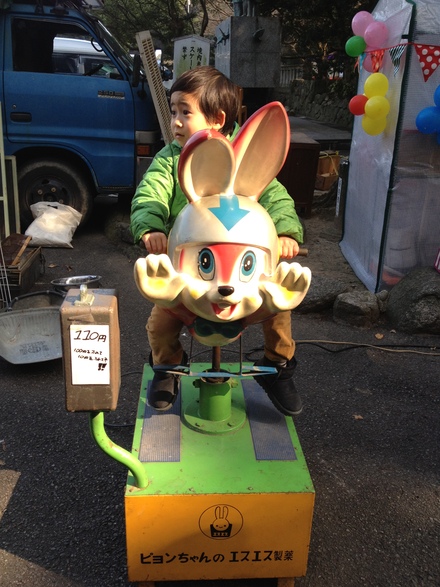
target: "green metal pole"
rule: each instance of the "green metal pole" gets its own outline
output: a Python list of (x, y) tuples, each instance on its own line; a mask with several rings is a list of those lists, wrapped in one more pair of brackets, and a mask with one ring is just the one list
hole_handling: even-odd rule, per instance
[(138, 488), (142, 489), (148, 486), (148, 477), (141, 462), (128, 451), (112, 442), (106, 433), (104, 426), (104, 414), (101, 410), (100, 412), (90, 412), (89, 419), (91, 433), (96, 443), (107, 455), (126, 466), (134, 476), (136, 485)]
[(231, 416), (231, 389), (230, 378), (223, 382), (217, 382), (213, 383), (208, 380), (206, 381), (202, 379), (200, 383), (199, 410), (200, 417), (205, 420), (212, 421), (221, 421), (228, 420)]

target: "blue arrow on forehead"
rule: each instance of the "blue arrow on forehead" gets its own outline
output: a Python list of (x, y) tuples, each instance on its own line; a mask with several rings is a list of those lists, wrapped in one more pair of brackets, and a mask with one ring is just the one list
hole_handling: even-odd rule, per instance
[(240, 203), (238, 197), (235, 195), (230, 195), (226, 196), (219, 196), (219, 206), (208, 208), (212, 213), (224, 226), (229, 232), (241, 219), (249, 213), (249, 210), (247, 210), (240, 208)]

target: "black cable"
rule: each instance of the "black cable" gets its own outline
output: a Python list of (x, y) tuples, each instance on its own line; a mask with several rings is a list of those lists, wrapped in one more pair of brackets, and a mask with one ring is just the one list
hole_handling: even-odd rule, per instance
[[(432, 351), (437, 350), (437, 346), (421, 345), (409, 345), (391, 344), (383, 345), (363, 343), (355, 343), (343, 341), (310, 340), (309, 340), (300, 340), (295, 342), (297, 346), (303, 344), (310, 344), (328, 352), (335, 353), (343, 352), (349, 350), (353, 350), (359, 348), (370, 348), (386, 352), (401, 353), (418, 354), (426, 356), (440, 356), (440, 353), (430, 352), (422, 352), (415, 350), (411, 350), (416, 348), (428, 349)], [(322, 344), (347, 345), (343, 348), (339, 349), (331, 349), (327, 348)]]
[[(134, 427), (135, 425), (134, 423), (124, 424), (111, 423), (104, 421), (104, 425), (107, 427), (112, 428), (123, 428)], [(143, 371), (130, 371), (132, 372), (127, 372), (121, 375), (121, 379), (126, 376), (137, 374), (143, 375)]]
[[(359, 348), (370, 348), (380, 350), (385, 352), (406, 353), (421, 354), (427, 356), (440, 356), (440, 352), (438, 353), (432, 352), (424, 353), (411, 349), (426, 349), (432, 351), (438, 350), (436, 345), (419, 345), (391, 344), (381, 345), (377, 344), (359, 343), (341, 341), (321, 340), (296, 340), (296, 346), (307, 344), (314, 346), (331, 353), (338, 353)], [(247, 351), (245, 355), (247, 360), (253, 360), (251, 357), (253, 353), (264, 351), (264, 347), (258, 347)], [(327, 348), (325, 345), (345, 345), (344, 348), (336, 349)]]

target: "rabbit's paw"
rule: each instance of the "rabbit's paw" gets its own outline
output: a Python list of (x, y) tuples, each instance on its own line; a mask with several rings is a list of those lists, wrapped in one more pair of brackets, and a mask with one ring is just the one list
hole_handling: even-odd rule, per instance
[(171, 307), (179, 303), (178, 297), (185, 286), (185, 280), (183, 276), (177, 273), (172, 265), (170, 258), (165, 254), (156, 255), (151, 254), (144, 258), (139, 258), (136, 262), (134, 268), (134, 275), (136, 284), (140, 292), (150, 301), (164, 307)]
[(274, 274), (268, 279), (261, 282), (260, 287), (260, 292), (264, 300), (264, 305), (271, 311), (276, 312), (294, 309), (302, 302), (310, 286), (311, 278), (311, 274), (310, 269), (303, 267), (298, 263), (290, 263), (283, 262), (278, 265)]

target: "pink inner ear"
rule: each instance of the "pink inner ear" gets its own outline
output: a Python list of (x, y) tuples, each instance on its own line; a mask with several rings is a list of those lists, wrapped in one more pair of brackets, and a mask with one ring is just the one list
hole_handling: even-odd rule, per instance
[(227, 139), (211, 139), (206, 142), (195, 151), (191, 163), (191, 173), (196, 194), (201, 197), (225, 193), (231, 182), (232, 175), (235, 168), (232, 150)]
[(275, 102), (265, 105), (259, 110), (246, 122), (233, 142), (233, 148), (236, 155), (237, 170), (234, 185), (234, 192), (238, 195), (259, 196), (267, 186), (276, 176), (283, 165), (290, 145), (290, 124), (284, 108), (280, 103)]
[(193, 135), (182, 151), (179, 162), (178, 174), (181, 187), (190, 202), (195, 201), (202, 197), (229, 192), (235, 168), (235, 161), (232, 146), (226, 138), (215, 130), (203, 130)]

